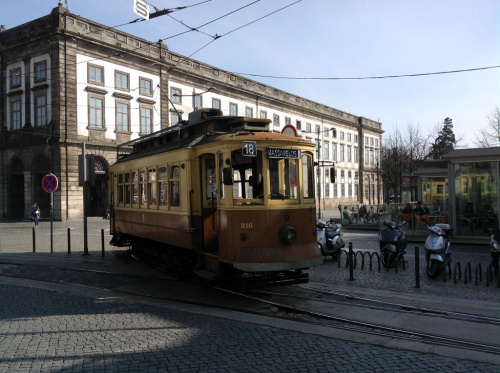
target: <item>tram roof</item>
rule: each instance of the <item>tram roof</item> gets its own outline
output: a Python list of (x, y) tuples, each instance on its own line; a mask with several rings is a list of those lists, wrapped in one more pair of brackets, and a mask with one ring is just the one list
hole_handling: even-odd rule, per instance
[(133, 147), (132, 153), (127, 153), (120, 156), (118, 162), (121, 160), (127, 160), (166, 151), (198, 145), (202, 143), (213, 142), (216, 136), (221, 141), (220, 135), (242, 134), (245, 132), (258, 134), (260, 132), (264, 136), (256, 136), (262, 139), (284, 139), (287, 137), (296, 141), (300, 139), (295, 137), (269, 132), (269, 124), (272, 122), (268, 119), (253, 118), (240, 116), (226, 116), (222, 115), (222, 111), (218, 109), (209, 109), (205, 108), (190, 113), (188, 121), (182, 121), (175, 125), (119, 145), (117, 150), (120, 154), (120, 148), (127, 147)]

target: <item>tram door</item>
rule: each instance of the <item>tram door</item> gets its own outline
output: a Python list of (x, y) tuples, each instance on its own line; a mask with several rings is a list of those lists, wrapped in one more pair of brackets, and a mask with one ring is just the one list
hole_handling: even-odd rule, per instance
[(206, 154), (201, 156), (201, 167), (202, 173), (201, 177), (202, 185), (202, 208), (203, 230), (204, 246), (203, 251), (208, 252), (216, 252), (218, 249), (218, 241), (219, 225), (217, 209), (217, 193), (216, 170), (216, 159), (214, 154)]

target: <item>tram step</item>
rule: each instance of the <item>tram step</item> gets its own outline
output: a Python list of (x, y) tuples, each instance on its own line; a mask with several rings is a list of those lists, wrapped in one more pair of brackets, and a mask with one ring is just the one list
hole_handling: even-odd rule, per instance
[(210, 281), (214, 280), (217, 275), (217, 272), (213, 272), (205, 269), (201, 269), (197, 270), (193, 270), (193, 273), (199, 277)]

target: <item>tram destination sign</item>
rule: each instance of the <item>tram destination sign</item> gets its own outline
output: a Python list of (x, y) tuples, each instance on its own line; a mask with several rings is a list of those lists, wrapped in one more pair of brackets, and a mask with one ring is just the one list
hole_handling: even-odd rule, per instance
[(300, 149), (294, 149), (274, 148), (267, 148), (267, 154), (268, 158), (289, 158), (296, 159), (300, 158), (301, 154), (301, 153)]

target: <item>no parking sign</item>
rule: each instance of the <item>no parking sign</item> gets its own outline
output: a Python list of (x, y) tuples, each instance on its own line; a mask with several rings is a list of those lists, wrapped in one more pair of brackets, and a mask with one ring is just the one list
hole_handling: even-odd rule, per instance
[(50, 173), (46, 175), (45, 175), (42, 180), (42, 186), (44, 190), (45, 191), (49, 193), (53, 192), (57, 189), (58, 185), (58, 181), (57, 177), (54, 174)]

